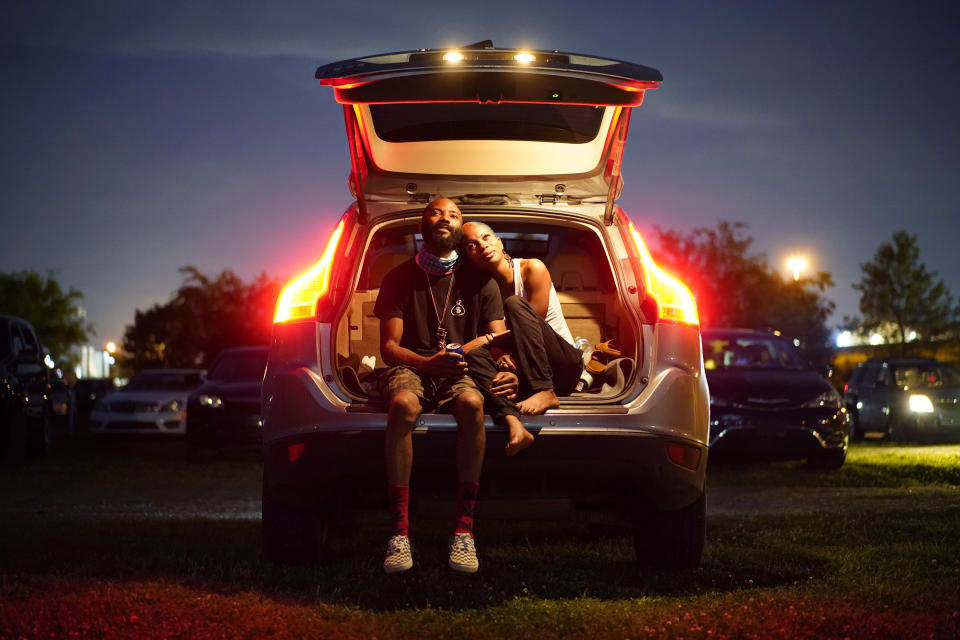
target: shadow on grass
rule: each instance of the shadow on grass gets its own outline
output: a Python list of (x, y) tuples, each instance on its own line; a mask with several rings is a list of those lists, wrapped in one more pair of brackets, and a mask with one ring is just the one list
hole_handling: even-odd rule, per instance
[(634, 564), (631, 540), (615, 536), (590, 537), (581, 531), (548, 530), (517, 533), (513, 525), (490, 523), (477, 534), (482, 571), (474, 575), (459, 575), (447, 568), (445, 527), (428, 523), (413, 530), (416, 564), (409, 573), (385, 576), (380, 565), (387, 531), (375, 528), (332, 532), (329, 558), (321, 567), (301, 568), (270, 565), (261, 558), (259, 520), (160, 519), (145, 517), (66, 519), (31, 517), (8, 522), (0, 534), (0, 546), (7, 552), (0, 564), (0, 573), (25, 576), (56, 575), (70, 579), (157, 580), (191, 584), (211, 592), (256, 591), (270, 597), (353, 606), (373, 611), (436, 607), (457, 610), (503, 604), (518, 597), (569, 599), (584, 597), (608, 600), (727, 591), (789, 584), (829, 570), (829, 563), (805, 551), (783, 563), (745, 547), (731, 554), (732, 545), (710, 551), (700, 569), (682, 572), (643, 572)]

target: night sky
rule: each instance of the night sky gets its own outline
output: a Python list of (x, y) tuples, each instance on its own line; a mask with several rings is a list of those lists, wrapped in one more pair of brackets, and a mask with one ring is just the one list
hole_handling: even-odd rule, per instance
[(622, 59), (658, 68), (665, 80), (633, 114), (624, 163), (625, 188), (620, 203), (641, 229), (714, 227), (719, 220), (746, 221), (760, 251), (778, 268), (794, 250), (808, 254), (816, 269), (832, 272), (837, 285), (827, 293), (838, 305), (832, 323), (857, 312), (859, 268), (894, 231), (903, 228), (918, 236), (922, 260), (960, 296), (960, 91), (959, 2), (770, 2), (585, 3), (562, 0), (540, 4), (511, 2), (435, 3), (361, 2), (350, 7), (316, 2), (172, 2), (5, 2), (0, 28), (0, 270), (56, 270), (61, 283), (82, 291), (88, 318), (95, 326), (94, 344), (120, 339), (136, 310), (167, 301), (182, 281), (177, 267), (192, 264), (211, 276), (229, 268), (248, 280), (261, 272), (290, 277), (314, 263), (333, 224), (351, 200), (346, 184), (349, 168), (341, 106), (312, 77), (318, 64), (388, 51), (456, 46), (491, 38), (497, 46), (553, 49)]

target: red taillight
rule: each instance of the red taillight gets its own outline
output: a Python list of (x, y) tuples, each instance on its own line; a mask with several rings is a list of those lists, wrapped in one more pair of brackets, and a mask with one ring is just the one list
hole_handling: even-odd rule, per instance
[(684, 283), (663, 271), (655, 262), (649, 253), (639, 234), (632, 223), (628, 221), (628, 229), (638, 253), (648, 294), (657, 302), (658, 321), (662, 321), (694, 325), (699, 325), (699, 318), (696, 302), (691, 292)]
[(290, 462), (294, 462), (298, 460), (302, 457), (305, 445), (302, 442), (297, 444), (293, 444), (288, 446), (288, 458)]
[(700, 449), (692, 446), (677, 444), (667, 444), (666, 447), (668, 456), (672, 462), (691, 470), (696, 470), (698, 466), (701, 454)]
[(299, 276), (286, 285), (280, 294), (276, 307), (274, 323), (314, 319), (316, 312), (317, 302), (328, 292), (330, 283), (334, 256), (345, 226), (345, 222), (342, 218), (332, 234), (320, 259), (310, 270)]
[(849, 388), (849, 383), (845, 383), (843, 389), (844, 393), (847, 393)]

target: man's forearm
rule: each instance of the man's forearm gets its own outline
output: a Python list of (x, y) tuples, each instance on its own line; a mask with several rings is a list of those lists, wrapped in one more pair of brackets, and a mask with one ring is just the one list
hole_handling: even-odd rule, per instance
[(381, 355), (384, 362), (390, 366), (405, 366), (415, 370), (422, 370), (427, 358), (416, 353), (393, 342), (388, 342), (381, 345)]

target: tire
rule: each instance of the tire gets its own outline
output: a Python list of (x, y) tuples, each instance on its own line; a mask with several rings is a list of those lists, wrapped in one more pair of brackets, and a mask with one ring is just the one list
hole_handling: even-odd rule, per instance
[(835, 470), (841, 468), (845, 461), (847, 449), (834, 449), (824, 450), (812, 456), (808, 457), (807, 462), (809, 467), (816, 469), (827, 470)]
[(49, 412), (44, 410), (39, 425), (30, 430), (27, 437), (26, 450), (28, 455), (32, 457), (42, 457), (48, 455), (52, 449), (53, 431), (52, 422)]
[(705, 527), (706, 497), (704, 492), (695, 502), (679, 510), (649, 514), (637, 522), (633, 538), (637, 562), (644, 569), (677, 570), (693, 569), (700, 565), (705, 539)]
[(264, 558), (271, 563), (300, 566), (309, 566), (318, 564), (323, 561), (328, 527), (326, 521), (319, 512), (300, 508), (294, 508), (283, 502), (264, 481), (262, 499), (262, 543)]

